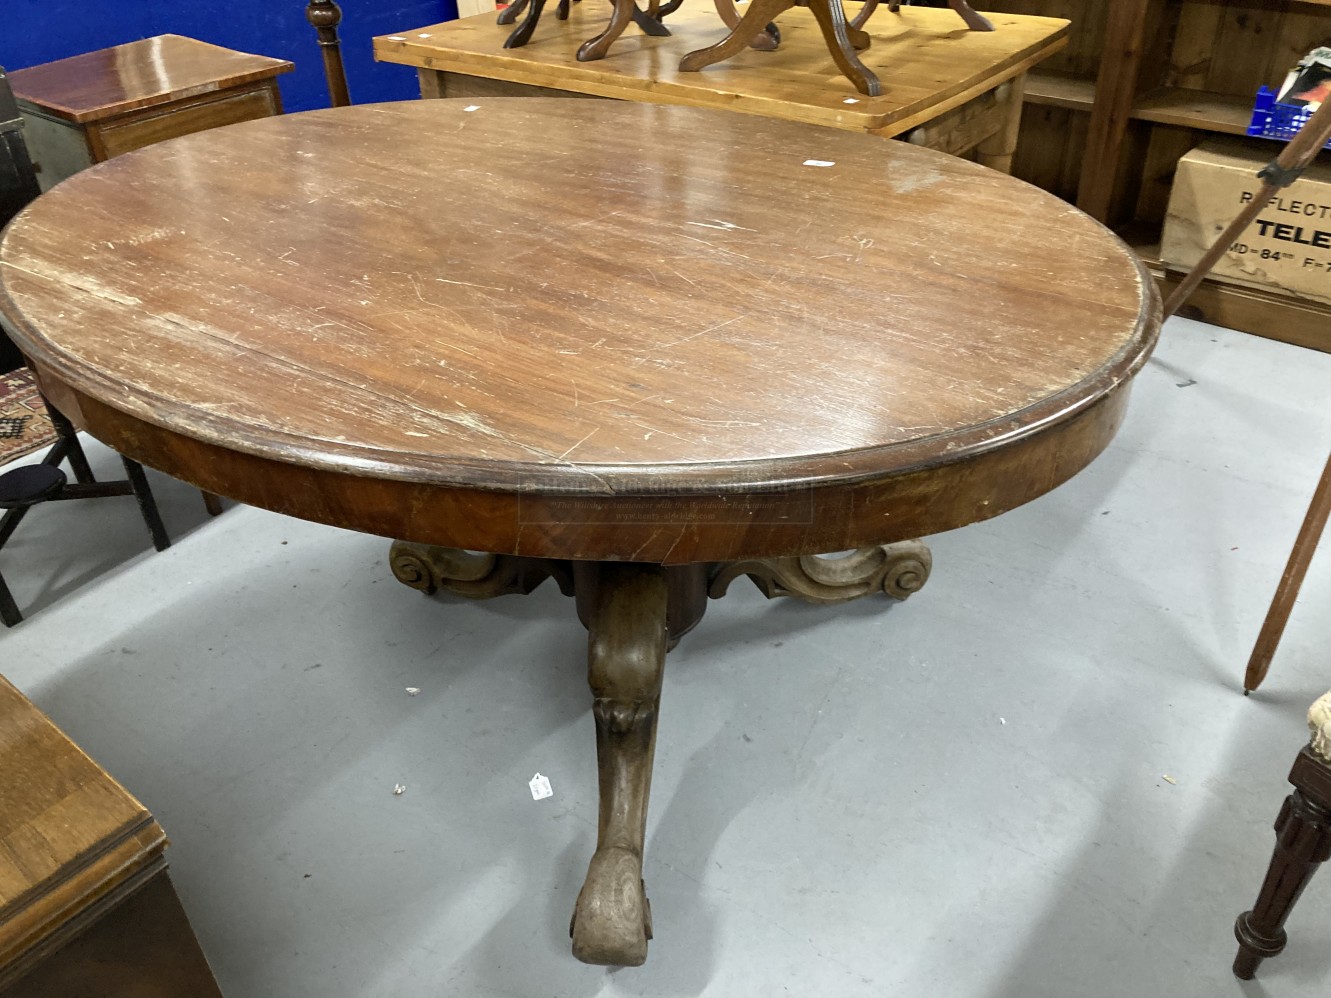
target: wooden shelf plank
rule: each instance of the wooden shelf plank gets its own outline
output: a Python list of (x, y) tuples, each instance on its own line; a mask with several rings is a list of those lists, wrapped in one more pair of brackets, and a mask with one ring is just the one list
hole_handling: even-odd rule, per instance
[(1094, 104), (1095, 96), (1095, 80), (1069, 74), (1032, 70), (1027, 75), (1024, 100), (1032, 104), (1053, 106), (1082, 111), (1090, 111)]
[[(1285, 294), (1208, 278), (1204, 280), (1179, 313), (1185, 317), (1194, 318), (1268, 338), (1331, 353), (1331, 306)], [(1119, 231), (1119, 235), (1139, 256), (1156, 279), (1163, 298), (1167, 296), (1183, 277), (1183, 273), (1167, 268), (1160, 260), (1159, 227), (1133, 222)]]
[(1253, 99), (1182, 88), (1159, 88), (1139, 98), (1134, 104), (1130, 115), (1135, 119), (1233, 135), (1244, 135), (1251, 119)]

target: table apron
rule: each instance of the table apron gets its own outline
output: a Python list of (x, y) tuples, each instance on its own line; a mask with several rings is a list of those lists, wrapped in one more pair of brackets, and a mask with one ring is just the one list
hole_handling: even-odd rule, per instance
[(1068, 419), (974, 456), (868, 481), (830, 482), (740, 493), (690, 492), (664, 481), (660, 494), (612, 495), (503, 492), (367, 476), (361, 468), (327, 469), (254, 455), (186, 436), (121, 411), (75, 390), (39, 367), (42, 389), (53, 404), (89, 433), (125, 455), (207, 491), (284, 514), (397, 539), (494, 553), (572, 560), (623, 560), (665, 564), (723, 561), (831, 552), (925, 536), (989, 518), (1039, 497), (1077, 474), (1108, 445), (1124, 418), (1131, 384), (1126, 382)]

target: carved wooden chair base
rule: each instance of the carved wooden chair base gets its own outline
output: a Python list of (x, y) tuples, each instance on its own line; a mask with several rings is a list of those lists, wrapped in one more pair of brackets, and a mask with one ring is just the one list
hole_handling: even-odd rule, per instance
[[(971, 30), (988, 31), (994, 31), (994, 25), (985, 17), (973, 9), (966, 0), (949, 0), (949, 4), (959, 15)], [(856, 23), (858, 27), (864, 22), (860, 18), (866, 19), (877, 5), (879, 0), (869, 0)], [(899, 11), (901, 4), (901, 0), (889, 0), (889, 11), (895, 13)]]
[[(638, 7), (635, 0), (612, 0), (613, 5), (611, 19), (605, 30), (582, 45), (577, 52), (578, 61), (594, 61), (605, 57), (613, 43), (632, 22), (647, 34), (660, 37), (669, 36), (670, 32), (662, 22), (664, 17), (678, 9), (683, 0), (671, 0), (662, 6), (658, 0), (651, 0), (646, 11)], [(539, 22), (546, 0), (517, 0), (498, 15), (497, 24), (504, 25), (513, 24), (524, 9), (527, 15), (504, 42), (503, 48), (521, 47), (529, 42)], [(571, 0), (558, 0), (557, 19), (566, 20), (569, 16)]]
[[(746, 47), (769, 51), (776, 49), (781, 39), (773, 19), (793, 6), (807, 6), (813, 14), (835, 63), (842, 73), (866, 96), (880, 96), (882, 92), (881, 80), (865, 66), (855, 53), (870, 48), (870, 38), (863, 26), (878, 7), (880, 0), (868, 0), (853, 20), (847, 20), (842, 0), (753, 0), (741, 17), (731, 0), (715, 0), (718, 12), (731, 32), (715, 45), (689, 53), (681, 61), (679, 68), (685, 72), (693, 72), (732, 57)], [(964, 0), (949, 0), (951, 6), (972, 30), (993, 31), (993, 24), (977, 12)], [(898, 12), (901, 0), (890, 0), (889, 11)]]
[(1285, 801), (1275, 822), (1276, 846), (1254, 908), (1240, 915), (1235, 924), (1235, 936), (1240, 946), (1233, 965), (1234, 975), (1245, 980), (1251, 980), (1263, 960), (1281, 954), (1286, 944), (1285, 921), (1318, 867), (1331, 856), (1331, 692), (1314, 703), (1309, 713), (1309, 725), (1313, 732), (1312, 742), (1299, 753), (1288, 778), (1295, 790)]
[(859, 60), (854, 50), (869, 47), (869, 35), (848, 23), (842, 0), (752, 0), (729, 34), (715, 45), (689, 53), (680, 61), (679, 69), (683, 72), (694, 72), (732, 57), (748, 46), (759, 48), (767, 47), (759, 37), (779, 15), (795, 6), (807, 6), (814, 16), (836, 65), (861, 93), (871, 96), (880, 96), (882, 91), (880, 80)]
[(564, 594), (575, 597), (577, 614), (588, 630), (589, 683), (592, 689), (599, 776), (598, 842), (570, 922), (573, 955), (583, 963), (634, 966), (644, 963), (652, 933), (651, 912), (642, 875), (644, 840), (664, 664), (667, 651), (702, 619), (709, 597), (720, 598), (739, 575), (748, 575), (768, 597), (792, 596), (816, 603), (836, 603), (880, 592), (903, 599), (923, 586), (932, 565), (928, 548), (918, 540), (869, 548), (838, 557), (796, 557), (667, 567), (628, 562), (578, 562), (480, 553), (398, 541), (391, 546), (390, 565), (396, 579), (428, 593), (443, 590), (474, 599), (528, 592), (553, 577)]

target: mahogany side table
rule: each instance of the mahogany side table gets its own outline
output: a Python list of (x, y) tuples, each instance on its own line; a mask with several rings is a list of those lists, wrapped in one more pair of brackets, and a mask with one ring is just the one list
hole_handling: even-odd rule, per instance
[[(1077, 473), (1111, 441), (1159, 329), (1159, 297), (1137, 258), (1108, 230), (1050, 194), (962, 159), (850, 132), (712, 111), (623, 102), (497, 98), (356, 106), (245, 123), (138, 151), (76, 176), (19, 216), (0, 245), (0, 316), (60, 408), (114, 448), (203, 488), (279, 512), (400, 539), (393, 567), (400, 578), (481, 596), (526, 591), (553, 576), (587, 625), (601, 800), (598, 842), (571, 926), (575, 956), (592, 963), (641, 964), (652, 929), (641, 859), (665, 654), (739, 574), (754, 577), (765, 590), (823, 600), (918, 587), (929, 567), (918, 537), (982, 520), (1042, 495)], [(856, 548), (848, 560), (817, 556)]]
[(186, 37), (166, 34), (11, 72), (9, 77), (25, 121), (24, 133), (43, 191), (87, 166), (164, 139), (222, 125), (282, 113), (276, 77), (295, 68), (289, 61), (242, 53)]

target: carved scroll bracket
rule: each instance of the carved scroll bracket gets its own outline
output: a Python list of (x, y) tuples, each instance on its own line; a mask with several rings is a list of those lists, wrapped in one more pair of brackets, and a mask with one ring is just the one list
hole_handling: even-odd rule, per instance
[(859, 549), (844, 556), (806, 556), (739, 561), (719, 566), (710, 583), (709, 594), (712, 598), (724, 597), (732, 581), (746, 574), (768, 598), (788, 596), (819, 604), (841, 603), (880, 592), (902, 601), (923, 587), (931, 572), (932, 560), (928, 547), (917, 539), (888, 545)]
[(439, 590), (474, 599), (485, 599), (507, 594), (528, 594), (549, 578), (554, 578), (564, 596), (573, 596), (572, 574), (569, 563), (563, 561), (484, 553), (395, 540), (390, 550), (390, 567), (396, 579), (406, 585), (431, 594)]

